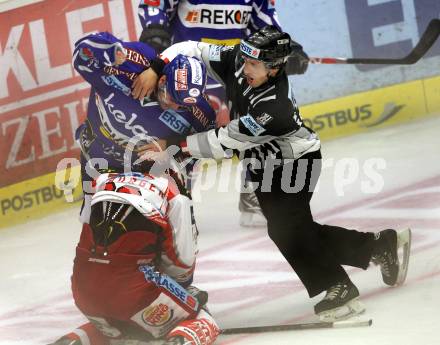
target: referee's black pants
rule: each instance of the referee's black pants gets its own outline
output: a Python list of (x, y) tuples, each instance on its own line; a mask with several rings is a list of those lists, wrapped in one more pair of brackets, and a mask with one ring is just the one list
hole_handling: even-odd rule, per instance
[[(366, 269), (371, 259), (374, 242), (374, 233), (366, 233), (334, 226), (320, 224), (314, 221), (310, 207), (310, 202), (316, 182), (321, 170), (321, 154), (319, 150), (305, 155), (299, 159), (289, 163), (274, 170), (270, 191), (267, 191), (267, 182), (262, 188), (262, 174), (252, 176), (254, 181), (259, 180), (259, 185), (256, 192), (262, 211), (268, 222), (268, 234), (299, 277), (308, 291), (310, 297), (315, 296), (338, 282), (349, 279), (347, 274), (341, 265), (347, 265)], [(286, 182), (290, 182), (290, 188), (296, 189), (296, 192), (286, 191)], [(282, 172), (287, 169), (284, 179)], [(284, 181), (284, 191), (281, 185)]]

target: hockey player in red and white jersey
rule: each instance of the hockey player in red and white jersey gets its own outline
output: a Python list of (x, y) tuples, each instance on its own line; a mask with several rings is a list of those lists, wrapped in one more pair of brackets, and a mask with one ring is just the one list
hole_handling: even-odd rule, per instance
[(191, 200), (179, 191), (180, 183), (168, 176), (156, 177), (141, 173), (118, 174), (101, 174), (94, 183), (97, 192), (93, 195), (90, 223), (83, 224), (82, 232), (76, 250), (72, 278), (72, 290), (75, 304), (90, 322), (59, 339), (52, 345), (104, 345), (123, 344), (130, 340), (130, 344), (146, 344), (159, 339), (165, 344), (181, 345), (189, 344), (212, 345), (220, 332), (216, 323), (206, 309), (207, 293), (191, 286), (197, 254), (197, 233), (191, 215)]

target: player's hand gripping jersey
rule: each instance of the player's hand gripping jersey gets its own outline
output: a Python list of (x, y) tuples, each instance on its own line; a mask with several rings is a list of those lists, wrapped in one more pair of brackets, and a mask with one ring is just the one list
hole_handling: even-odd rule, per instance
[(276, 14), (274, 0), (214, 0), (210, 1), (202, 0), (141, 0), (139, 7), (139, 17), (143, 27), (162, 28), (172, 34), (172, 41), (175, 43), (187, 40), (200, 41), (225, 45), (233, 45), (239, 43), (241, 38), (267, 25), (280, 26)]
[[(320, 141), (316, 134), (304, 125), (299, 113), (293, 93), (284, 71), (280, 72), (277, 76), (269, 78), (268, 82), (256, 88), (250, 87), (242, 74), (243, 69), (242, 56), (244, 52), (250, 55), (259, 53), (245, 44), (226, 47), (199, 42), (189, 41), (175, 44), (163, 52), (162, 58), (170, 60), (178, 53), (196, 57), (205, 63), (209, 75), (226, 86), (227, 98), (232, 106), (231, 111), (234, 115), (234, 119), (226, 126), (187, 137), (187, 149), (192, 156), (220, 159), (230, 157), (232, 149), (244, 153), (241, 158), (255, 158), (262, 163), (260, 169), (264, 167), (265, 159), (269, 157), (275, 159), (297, 159), (306, 153), (320, 150)], [(231, 149), (228, 153), (225, 149)]]
[[(186, 288), (192, 281), (197, 249), (197, 234), (191, 219), (191, 200), (181, 194), (171, 178), (132, 173), (134, 174), (103, 174), (95, 182), (96, 192), (92, 199), (92, 212), (90, 224), (84, 224), (79, 243), (76, 250), (72, 280), (72, 290), (76, 305), (105, 336), (110, 338), (131, 337), (144, 340), (166, 336), (174, 336), (172, 330), (183, 321), (194, 327), (188, 320), (196, 320), (209, 329), (209, 341), (199, 340), (201, 344), (211, 344), (218, 334), (218, 328), (210, 316), (201, 309), (206, 302), (199, 299)], [(90, 336), (100, 337), (91, 331)]]
[[(109, 168), (120, 170), (124, 163), (130, 165), (139, 158), (136, 153), (139, 147), (160, 138), (167, 138), (178, 135), (206, 130), (213, 127), (215, 122), (215, 114), (208, 102), (203, 101), (204, 94), (198, 78), (194, 84), (197, 73), (202, 71), (196, 67), (198, 61), (189, 61), (194, 70), (182, 69), (178, 75), (180, 84), (176, 82), (176, 87), (183, 88), (190, 94), (193, 89), (194, 96), (203, 100), (196, 104), (189, 104), (180, 108), (176, 111), (172, 109), (162, 110), (156, 99), (145, 99), (141, 101), (132, 98), (131, 93), (132, 83), (136, 76), (150, 66), (150, 62), (156, 55), (155, 51), (146, 44), (138, 42), (124, 42), (107, 33), (100, 33), (87, 36), (76, 42), (73, 59), (73, 65), (79, 73), (92, 87), (88, 107), (87, 120), (77, 129), (77, 136), (83, 153), (86, 159), (95, 158), (104, 158), (107, 162)], [(132, 146), (129, 150), (125, 150), (131, 141)], [(194, 97), (190, 97), (192, 103), (196, 101)]]

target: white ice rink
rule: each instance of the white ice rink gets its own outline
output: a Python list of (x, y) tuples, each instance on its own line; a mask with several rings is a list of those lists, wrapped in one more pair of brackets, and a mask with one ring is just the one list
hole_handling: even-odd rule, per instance
[[(378, 268), (372, 267), (366, 271), (348, 268), (352, 279), (358, 286), (367, 309), (363, 319), (373, 318), (372, 327), (341, 329), (297, 331), (240, 336), (221, 336), (218, 345), (235, 344), (355, 345), (360, 344), (385, 345), (440, 345), (440, 258), (440, 117), (425, 121), (381, 130), (366, 134), (323, 143), (323, 153), (327, 167), (322, 172), (319, 191), (315, 193), (312, 203), (317, 220), (359, 229), (375, 231), (389, 227), (402, 228), (410, 226), (413, 231), (413, 244), (408, 277), (405, 285), (397, 288), (387, 288), (382, 282)], [(238, 226), (237, 191), (219, 192), (228, 184), (223, 181), (202, 193), (196, 203), (196, 215), (200, 232), (200, 253), (195, 283), (210, 292), (210, 309), (223, 327), (232, 327), (314, 321), (313, 306), (322, 296), (309, 299), (302, 285), (267, 237), (265, 229), (251, 230)], [(45, 344), (80, 325), (84, 320), (74, 306), (70, 293), (70, 275), (74, 250), (80, 231), (80, 226), (76, 216), (78, 211), (76, 207), (43, 219), (0, 231), (0, 345)], [(380, 187), (381, 180), (383, 185), (379, 193), (371, 193), (373, 187)], [(367, 167), (372, 162), (376, 176)]]

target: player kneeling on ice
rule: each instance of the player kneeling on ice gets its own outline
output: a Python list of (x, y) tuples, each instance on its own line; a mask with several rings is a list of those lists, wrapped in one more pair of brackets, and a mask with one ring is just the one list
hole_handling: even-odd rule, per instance
[(206, 309), (207, 293), (191, 286), (197, 253), (197, 233), (192, 224), (190, 208), (191, 202), (187, 197), (179, 193), (179, 187), (174, 180), (168, 177), (155, 177), (138, 173), (124, 174), (103, 174), (98, 177), (95, 184), (96, 192), (93, 196), (90, 223), (83, 226), (75, 257), (72, 278), (72, 291), (76, 305), (90, 322), (59, 339), (52, 345), (102, 345), (123, 344), (129, 340), (131, 344), (146, 344), (154, 340), (163, 340), (162, 344), (194, 344), (209, 345), (214, 343), (220, 331), (216, 323)]
[[(232, 157), (234, 151), (243, 162), (252, 181), (257, 198), (268, 225), (268, 234), (303, 283), (311, 298), (325, 291), (327, 295), (313, 308), (322, 321), (340, 320), (363, 312), (365, 308), (358, 300), (359, 292), (342, 266), (347, 265), (366, 269), (372, 260), (380, 265), (384, 282), (392, 286), (402, 284), (405, 279), (408, 265), (410, 238), (410, 230), (398, 234), (395, 230), (385, 230), (376, 234), (357, 231), (318, 223), (313, 218), (310, 203), (321, 169), (321, 145), (318, 135), (304, 124), (285, 71), (286, 59), (293, 54), (302, 54), (302, 46), (291, 40), (290, 35), (272, 26), (267, 26), (241, 41), (240, 45), (227, 47), (191, 41), (175, 44), (161, 53), (162, 60), (153, 60), (150, 67), (134, 81), (135, 94), (142, 98), (154, 88), (168, 61), (178, 54), (196, 57), (205, 63), (209, 75), (216, 79), (224, 85), (234, 119), (226, 126), (182, 138), (180, 146), (191, 157), (220, 159)], [(404, 250), (403, 261), (399, 263), (398, 250), (401, 246)]]

